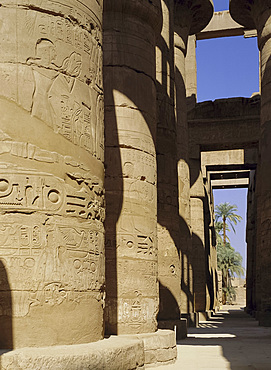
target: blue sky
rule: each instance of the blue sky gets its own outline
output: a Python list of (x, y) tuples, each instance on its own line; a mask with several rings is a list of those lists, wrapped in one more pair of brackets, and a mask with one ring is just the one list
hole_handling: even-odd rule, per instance
[[(248, 98), (255, 92), (259, 92), (259, 54), (257, 46), (257, 38), (252, 38), (246, 39), (242, 36), (238, 37), (221, 38), (209, 40), (197, 41), (197, 62), (198, 84), (198, 101), (213, 100), (220, 98), (237, 97), (243, 96)], [(246, 217), (247, 189), (230, 189), (228, 190), (214, 190), (214, 197), (215, 204), (226, 202), (237, 205), (239, 214), (243, 217), (243, 221), (236, 226), (236, 235), (231, 231), (229, 234), (232, 246), (243, 256), (243, 266), (246, 267), (246, 246), (245, 239)], [(215, 11), (227, 10), (229, 2), (228, 0), (214, 0)]]

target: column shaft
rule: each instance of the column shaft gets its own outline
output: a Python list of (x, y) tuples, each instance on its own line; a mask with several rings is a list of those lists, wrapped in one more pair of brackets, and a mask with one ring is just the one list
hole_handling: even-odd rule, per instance
[(4, 2), (0, 8), (1, 34), (0, 79), (1, 83), (0, 102), (1, 121), (0, 140), (0, 164), (1, 168), (0, 189), (0, 348), (4, 348), (84, 343), (101, 339), (103, 334), (104, 238), (103, 222), (104, 218), (103, 112), (102, 61), (101, 35), (102, 1), (84, 1), (52, 2), (28, 1)]
[(158, 267), (159, 289), (160, 300), (158, 320), (180, 320), (181, 293), (180, 239), (178, 205), (177, 151), (176, 150), (176, 126), (174, 104), (175, 103), (174, 94), (174, 0), (170, 1), (162, 1), (163, 17), (163, 25), (161, 34), (157, 41), (156, 65), (157, 87), (157, 109), (158, 113), (157, 122), (157, 167), (158, 179)]
[(157, 208), (156, 153), (155, 149), (156, 135), (156, 109), (155, 60), (156, 33), (160, 31), (161, 11), (158, 1), (149, 2), (145, 0), (136, 1), (124, 0), (106, 0), (104, 4), (104, 61), (105, 103), (106, 167), (106, 200), (107, 204), (106, 243), (107, 310), (106, 317), (107, 332), (113, 334), (125, 334), (153, 332), (157, 329), (156, 317), (158, 312), (157, 247)]

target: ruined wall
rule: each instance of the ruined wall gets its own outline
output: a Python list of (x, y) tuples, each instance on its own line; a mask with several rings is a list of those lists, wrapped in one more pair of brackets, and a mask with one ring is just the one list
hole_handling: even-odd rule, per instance
[(24, 0), (20, 1), (2, 1), (0, 11), (1, 36), (0, 77), (1, 90), (0, 95), (1, 128), (0, 133), (0, 165), (1, 169), (0, 188), (0, 348), (82, 343), (101, 339), (103, 334), (104, 236), (103, 221), (105, 216), (103, 182), (103, 105), (101, 27), (102, 1), (93, 0), (85, 1), (70, 0), (63, 2), (53, 1)]

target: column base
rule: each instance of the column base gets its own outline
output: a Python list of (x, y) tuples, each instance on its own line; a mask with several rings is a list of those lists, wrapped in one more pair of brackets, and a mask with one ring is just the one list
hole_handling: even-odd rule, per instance
[(105, 339), (93, 343), (76, 345), (56, 346), (39, 348), (24, 348), (11, 351), (0, 351), (0, 366), (1, 370), (15, 369), (30, 370), (37, 370), (35, 369), (45, 370), (66, 369), (73, 370), (77, 369), (114, 370), (120, 369), (135, 370), (144, 369), (144, 344), (142, 340), (137, 340), (126, 338), (112, 337)]
[(207, 321), (212, 317), (213, 313), (212, 311), (205, 311), (203, 312), (198, 312), (199, 318), (199, 322), (203, 321)]
[(259, 322), (259, 326), (270, 327), (271, 327), (271, 312), (259, 312), (258, 318)]
[(186, 318), (182, 318), (178, 320), (164, 320), (158, 321), (158, 328), (161, 329), (167, 329), (171, 330), (175, 332), (176, 340), (178, 340), (185, 339), (187, 336), (187, 320)]
[(182, 318), (188, 319), (187, 320), (187, 326), (190, 327), (198, 327), (199, 323), (199, 317), (198, 313), (194, 312), (192, 313), (183, 313), (181, 314)]
[(147, 367), (154, 366), (171, 364), (175, 362), (177, 358), (177, 352), (175, 332), (171, 330), (160, 330), (160, 329), (154, 333), (139, 334), (131, 335), (122, 335), (118, 338), (133, 339), (143, 341), (144, 345), (145, 359), (145, 366)]

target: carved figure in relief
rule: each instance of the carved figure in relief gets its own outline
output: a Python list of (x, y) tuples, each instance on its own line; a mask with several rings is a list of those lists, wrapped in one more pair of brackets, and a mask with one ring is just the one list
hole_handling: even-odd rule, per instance
[(135, 298), (127, 299), (121, 299), (119, 306), (119, 322), (124, 323), (134, 328), (135, 330), (140, 328), (141, 324), (147, 323), (148, 313), (148, 309), (147, 304), (142, 296), (142, 293), (137, 290), (131, 293)]
[(32, 67), (35, 83), (31, 113), (34, 116), (44, 121), (53, 128), (55, 128), (56, 122), (56, 114), (50, 101), (55, 95), (51, 93), (54, 84), (59, 83), (64, 97), (69, 96), (73, 90), (76, 79), (81, 74), (82, 62), (82, 58), (80, 54), (74, 52), (64, 60), (60, 66), (55, 64), (55, 60), (57, 56), (55, 44), (50, 39), (42, 38), (36, 42), (35, 53), (35, 58), (27, 58), (27, 63)]
[(34, 90), (32, 107), (31, 111), (32, 115), (43, 120), (51, 126), (53, 126), (53, 115), (52, 108), (50, 104), (48, 95), (51, 87), (55, 78), (58, 76), (60, 67), (59, 67), (53, 62), (56, 58), (56, 49), (54, 44), (50, 39), (41, 38), (36, 42), (35, 53), (35, 58), (27, 58), (27, 63), (32, 66), (35, 82), (35, 88)]

